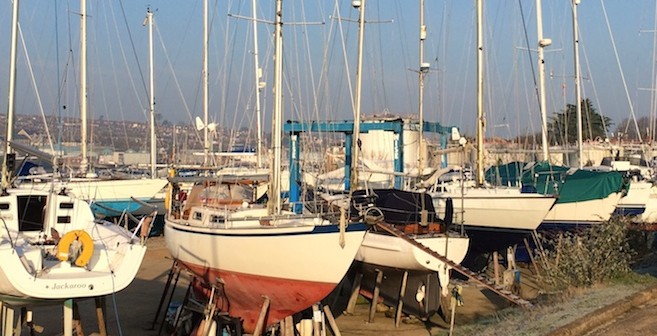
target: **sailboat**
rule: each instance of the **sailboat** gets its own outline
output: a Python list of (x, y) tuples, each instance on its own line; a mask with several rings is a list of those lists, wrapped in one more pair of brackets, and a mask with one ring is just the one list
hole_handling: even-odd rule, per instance
[[(582, 162), (582, 124), (579, 55), (579, 43), (577, 17), (577, 11), (578, 1), (573, 1), (572, 5), (573, 23), (574, 63), (577, 123), (578, 167), (571, 168), (553, 165), (549, 162), (546, 118), (544, 114), (546, 110), (545, 104), (544, 65), (542, 58), (542, 50), (547, 44), (542, 36), (542, 29), (539, 24), (539, 67), (541, 109), (543, 113), (543, 125), (542, 129), (544, 158), (544, 162), (533, 163), (525, 168), (522, 179), (523, 185), (533, 187), (537, 193), (558, 195), (558, 200), (546, 215), (541, 224), (539, 230), (566, 229), (575, 229), (579, 227), (605, 223), (610, 219), (622, 197), (626, 194), (629, 186), (628, 182), (619, 171), (602, 171), (589, 168), (584, 169)], [(540, 0), (537, 0), (537, 11), (541, 8)], [(648, 189), (644, 187), (645, 191), (642, 196), (647, 196)], [(541, 17), (539, 10), (537, 17)]]
[(284, 210), (280, 198), (282, 102), (282, 0), (276, 0), (275, 32), (274, 111), (272, 139), (274, 158), (269, 194), (269, 203), (266, 208), (248, 204), (215, 206), (205, 204), (202, 196), (206, 188), (201, 183), (190, 193), (185, 205), (189, 212), (180, 214), (168, 213), (165, 219), (165, 240), (171, 255), (200, 281), (197, 289), (207, 295), (212, 287), (218, 288), (214, 300), (217, 310), (242, 320), (243, 330), (249, 334), (257, 330), (259, 316), (263, 322), (261, 326), (265, 328), (320, 301), (334, 289), (348, 270), (363, 239), (366, 227), (363, 223), (347, 223), (346, 217), (338, 224), (332, 223), (313, 215), (300, 215)]
[[(18, 0), (13, 2), (12, 35), (7, 126), (4, 160), (2, 168), (2, 191), (0, 195), (0, 215), (3, 225), (0, 235), (0, 300), (5, 308), (11, 309), (15, 306), (28, 307), (47, 304), (57, 304), (68, 300), (103, 296), (118, 292), (130, 284), (136, 275), (146, 251), (145, 241), (148, 231), (148, 222), (144, 220), (134, 233), (122, 227), (106, 221), (95, 220), (88, 203), (51, 183), (48, 189), (15, 188), (10, 182), (11, 167), (6, 166), (14, 160), (12, 145), (15, 89), (16, 59), (16, 34), (18, 27)], [(84, 4), (81, 8), (81, 15), (85, 15)], [(70, 325), (71, 320), (64, 325)]]
[(498, 187), (486, 185), (484, 181), (484, 94), (483, 23), (483, 5), (481, 0), (477, 0), (476, 4), (477, 22), (477, 148), (476, 181), (466, 186), (466, 181), (460, 181), (444, 183), (436, 183), (431, 189), (431, 194), (436, 209), (444, 208), (446, 199), (453, 198), (454, 210), (454, 222), (463, 226), (470, 240), (471, 251), (475, 254), (486, 253), (503, 249), (519, 242), (530, 233), (537, 229), (556, 200), (555, 196), (532, 193), (525, 193), (519, 188)]
[[(404, 313), (424, 319), (428, 318), (441, 309), (442, 298), (447, 297), (451, 266), (423, 250), (427, 248), (458, 264), (463, 260), (468, 250), (468, 238), (449, 230), (450, 219), (446, 218), (438, 218), (430, 198), (426, 193), (392, 189), (359, 189), (359, 174), (364, 174), (359, 166), (361, 145), (360, 132), (360, 117), (361, 103), (363, 43), (366, 1), (359, 1), (356, 7), (359, 12), (359, 28), (356, 87), (354, 109), (353, 144), (348, 144), (353, 150), (349, 188), (349, 199), (351, 203), (351, 213), (376, 218), (377, 225), (392, 226), (401, 231), (416, 243), (415, 245), (376, 226), (369, 229), (366, 234), (355, 258), (355, 263), (345, 279), (352, 282), (359, 281), (359, 293), (372, 300), (382, 299), (387, 306), (397, 306), (399, 301), (403, 301), (402, 309)], [(421, 45), (425, 39), (424, 12), (424, 4), (421, 0)], [(420, 70), (420, 102), (422, 99), (422, 82), (424, 73)], [(452, 217), (451, 209), (446, 211), (446, 217)], [(424, 120), (420, 119), (420, 134)], [(420, 154), (420, 167), (422, 167), (422, 154)]]
[[(151, 87), (150, 98), (151, 120), (151, 176), (147, 178), (126, 179), (122, 178), (100, 178), (88, 170), (87, 133), (87, 102), (86, 14), (81, 14), (80, 37), (80, 105), (81, 131), (81, 153), (82, 157), (79, 171), (69, 176), (64, 176), (63, 172), (52, 174), (49, 178), (39, 175), (36, 179), (29, 176), (21, 177), (19, 187), (31, 190), (38, 189), (45, 190), (49, 189), (52, 183), (58, 183), (60, 188), (66, 188), (72, 195), (91, 202), (94, 213), (105, 217), (117, 217), (126, 211), (136, 215), (146, 215), (157, 209), (157, 204), (163, 202), (160, 192), (168, 183), (166, 179), (158, 178), (155, 173), (155, 152), (154, 109), (152, 75), (151, 68)], [(38, 151), (31, 151), (27, 149), (27, 154), (33, 154)], [(51, 156), (45, 158), (48, 162), (52, 162)], [(87, 0), (81, 0), (81, 6), (86, 7), (83, 2)]]

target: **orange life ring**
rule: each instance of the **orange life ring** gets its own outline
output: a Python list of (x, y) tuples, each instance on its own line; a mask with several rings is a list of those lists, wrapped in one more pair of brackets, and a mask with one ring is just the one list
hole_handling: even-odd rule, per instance
[(73, 230), (65, 234), (59, 242), (57, 246), (57, 258), (62, 261), (67, 261), (69, 258), (70, 247), (73, 241), (79, 241), (82, 245), (81, 252), (74, 262), (78, 267), (85, 267), (89, 263), (94, 251), (94, 245), (91, 237), (85, 230)]

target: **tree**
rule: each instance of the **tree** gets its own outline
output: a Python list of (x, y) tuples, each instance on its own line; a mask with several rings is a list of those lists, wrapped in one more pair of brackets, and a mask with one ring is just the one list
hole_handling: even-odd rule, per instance
[(620, 137), (624, 140), (631, 140), (629, 141), (641, 140), (637, 135), (636, 129), (638, 125), (638, 127), (641, 133), (641, 138), (646, 139), (649, 137), (650, 121), (649, 117), (642, 117), (637, 120), (637, 125), (634, 124), (634, 120), (626, 118), (621, 121), (616, 129), (616, 135)]
[[(576, 143), (577, 139), (577, 119), (576, 106), (571, 104), (567, 104), (565, 111), (555, 113), (548, 125), (548, 136), (552, 144)], [(588, 140), (603, 139), (607, 138), (607, 131), (612, 124), (610, 117), (599, 115), (588, 98), (582, 100), (581, 112), (582, 116), (582, 136), (583, 140)]]

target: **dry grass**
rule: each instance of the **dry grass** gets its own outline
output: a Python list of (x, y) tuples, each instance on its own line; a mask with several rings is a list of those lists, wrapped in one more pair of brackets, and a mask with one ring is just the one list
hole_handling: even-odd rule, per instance
[[(626, 219), (616, 218), (607, 224), (569, 234), (558, 234), (551, 237), (543, 237), (543, 244), (548, 248), (540, 254), (541, 276), (539, 280), (542, 294), (535, 301), (535, 307), (529, 311), (512, 307), (495, 312), (492, 316), (482, 318), (471, 324), (457, 327), (452, 335), (476, 335), (480, 336), (509, 335), (544, 335), (593, 311), (610, 304), (657, 283), (657, 256), (650, 247), (652, 234), (629, 230)], [(442, 331), (436, 335), (447, 335), (449, 331)]]

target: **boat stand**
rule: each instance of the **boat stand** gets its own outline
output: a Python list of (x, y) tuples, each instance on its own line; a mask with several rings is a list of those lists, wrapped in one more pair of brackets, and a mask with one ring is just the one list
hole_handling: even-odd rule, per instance
[(354, 283), (352, 287), (351, 295), (349, 299), (345, 314), (353, 315), (359, 294), (363, 275), (362, 273), (358, 272), (355, 279)]
[[(170, 304), (179, 280), (181, 270), (178, 264), (177, 260), (174, 260), (172, 265), (169, 271), (166, 283), (164, 288), (153, 320), (151, 326), (149, 330), (154, 330), (159, 318), (159, 316), (162, 311), (163, 305), (168, 293), (167, 308)], [(158, 335), (160, 335), (164, 326), (165, 322), (166, 310), (164, 310), (162, 322), (158, 331)], [(168, 292), (171, 288), (171, 293)], [(171, 286), (173, 282), (173, 288)]]
[(14, 335), (15, 329), (16, 327), (19, 334), (20, 332), (20, 324), (14, 327), (14, 308), (4, 303), (0, 304), (1, 309), (2, 325), (2, 336), (10, 336)]
[[(204, 317), (199, 326), (199, 335), (207, 335), (216, 332), (222, 332), (227, 329), (233, 331), (233, 336), (242, 336), (241, 319), (228, 316), (225, 312), (217, 311), (214, 298), (217, 289), (217, 285), (212, 286), (211, 298), (206, 302), (202, 302), (193, 297), (192, 287), (199, 281), (197, 277), (192, 276), (186, 291), (178, 313), (177, 313), (173, 322), (173, 331), (168, 334), (175, 334), (179, 332), (185, 322), (194, 314), (198, 314)], [(167, 309), (163, 309), (166, 301), (166, 308), (170, 307), (176, 289), (183, 270), (176, 259), (175, 259), (169, 272), (153, 321), (149, 330), (154, 330), (162, 314), (161, 323), (157, 335), (161, 335), (166, 323), (166, 317)], [(218, 284), (221, 285), (221, 280), (217, 280)]]
[[(23, 326), (28, 328), (30, 336), (42, 333), (45, 328), (33, 324), (33, 313), (27, 306), (15, 306), (4, 302), (0, 302), (1, 332), (1, 336), (18, 336), (22, 335), (22, 330)], [(63, 330), (62, 335), (67, 336), (72, 336), (74, 332), (78, 335), (84, 335), (83, 329), (79, 312), (78, 306), (76, 301), (72, 299), (64, 300), (62, 305), (63, 311)], [(100, 317), (104, 317), (104, 312), (97, 312), (99, 319), (99, 323), (100, 335), (105, 336), (107, 335), (103, 318), (102, 322)], [(18, 318), (16, 318), (16, 309), (21, 309)]]
[(374, 319), (374, 314), (375, 316), (377, 306), (378, 304), (381, 284), (383, 279), (383, 273), (380, 269), (376, 269), (376, 274), (377, 272), (374, 291), (370, 308), (368, 319), (368, 323), (372, 323)]
[(505, 299), (524, 308), (528, 308), (532, 307), (531, 302), (523, 299), (510, 291), (505, 289), (501, 286), (497, 285), (492, 281), (477, 274), (459, 264), (457, 264), (436, 252), (428, 248), (394, 227), (383, 223), (377, 223), (376, 225), (383, 230), (412, 244), (433, 257), (441, 261), (447, 265), (454, 271), (461, 273), (471, 280), (475, 281)]
[(403, 302), (405, 291), (406, 293), (406, 288), (408, 276), (408, 271), (404, 271), (399, 295), (398, 304), (395, 313), (395, 327), (399, 327), (403, 311)]
[(336, 322), (329, 306), (318, 303), (312, 306), (312, 319), (303, 319), (298, 322), (298, 329), (296, 334), (295, 331), (295, 327), (292, 316), (289, 316), (279, 322), (279, 335), (284, 336), (315, 336), (326, 335), (328, 334), (327, 321), (332, 333), (330, 334), (336, 336), (341, 336), (341, 333)]
[[(34, 336), (43, 332), (44, 328), (33, 323), (33, 311), (26, 307), (17, 307), (0, 301), (0, 334), (3, 336), (18, 336), (22, 335), (22, 328), (27, 327), (30, 336)], [(15, 312), (17, 308), (20, 308), (20, 314), (15, 322)]]
[(254, 335), (258, 336), (262, 334), (262, 331), (265, 319), (268, 312), (269, 307), (270, 303), (270, 300), (267, 296), (263, 297), (264, 301), (261, 309), (257, 323), (254, 330)]

